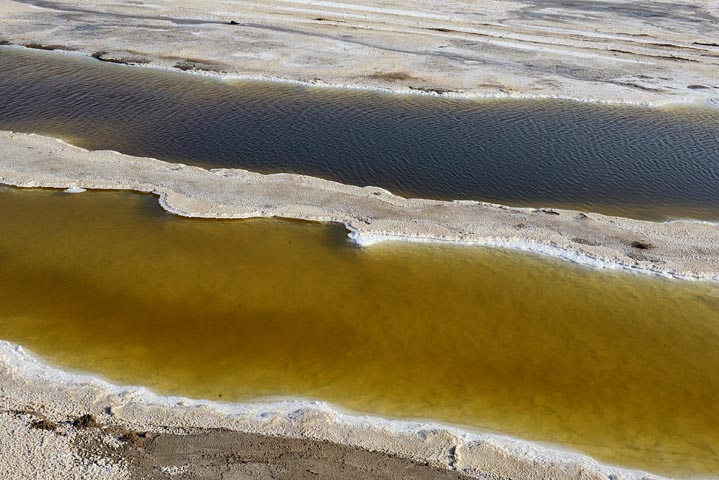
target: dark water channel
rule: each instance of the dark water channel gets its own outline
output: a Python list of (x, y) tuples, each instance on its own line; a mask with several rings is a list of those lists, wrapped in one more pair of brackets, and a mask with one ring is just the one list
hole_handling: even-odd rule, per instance
[(696, 108), (657, 109), (594, 105), (557, 101), (466, 101), (313, 88), (256, 82), (229, 82), (177, 73), (125, 67), (67, 55), (0, 48), (0, 128), (55, 135), (89, 149), (113, 149), (125, 153), (211, 167), (239, 167), (262, 172), (297, 172), (353, 184), (381, 186), (406, 196), (452, 199), (475, 199), (513, 205), (567, 207), (648, 219), (683, 217), (719, 219), (719, 110)]

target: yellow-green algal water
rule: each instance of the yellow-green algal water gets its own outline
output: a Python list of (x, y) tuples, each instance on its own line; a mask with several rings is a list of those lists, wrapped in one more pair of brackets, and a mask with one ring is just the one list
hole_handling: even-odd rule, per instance
[(534, 256), (481, 248), (395, 244), (359, 248), (350, 244), (342, 227), (275, 220), (226, 221), (181, 219), (163, 212), (152, 197), (126, 193), (100, 192), (72, 195), (49, 191), (1, 188), (0, 193), (0, 337), (21, 344), (58, 365), (98, 373), (117, 383), (146, 385), (158, 392), (229, 401), (247, 401), (271, 395), (319, 398), (353, 410), (395, 417), (427, 418), (571, 447), (608, 462), (671, 475), (719, 474), (719, 287), (710, 284), (670, 281), (636, 275), (600, 272)]

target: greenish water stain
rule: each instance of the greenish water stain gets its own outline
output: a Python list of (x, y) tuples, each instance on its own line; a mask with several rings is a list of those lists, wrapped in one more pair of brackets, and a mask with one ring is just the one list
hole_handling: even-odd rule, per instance
[(240, 402), (281, 395), (322, 399), (352, 410), (394, 417), (431, 419), (571, 447), (604, 461), (676, 476), (719, 474), (719, 287), (712, 284), (673, 281), (597, 271), (532, 256), (483, 248), (395, 244), (359, 248), (351, 244), (340, 226), (273, 220), (223, 221), (181, 219), (162, 212), (153, 197), (119, 192), (98, 192), (70, 195), (49, 191), (0, 188), (0, 337), (21, 344), (57, 364), (102, 375), (116, 383), (145, 385), (160, 393)]

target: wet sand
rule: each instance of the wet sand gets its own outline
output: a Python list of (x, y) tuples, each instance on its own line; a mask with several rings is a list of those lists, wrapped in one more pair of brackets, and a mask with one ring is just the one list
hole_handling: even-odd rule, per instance
[(394, 479), (459, 480), (473, 478), (452, 471), (380, 452), (373, 452), (330, 442), (267, 436), (217, 430), (201, 430), (185, 435), (157, 435), (142, 446), (130, 468), (132, 475), (149, 479), (167, 478), (165, 472), (181, 472), (180, 477), (221, 478), (285, 479), (306, 478), (333, 479), (362, 479), (373, 478)]
[(566, 210), (515, 208), (473, 201), (450, 202), (403, 198), (376, 187), (355, 187), (306, 176), (290, 174), (262, 175), (238, 169), (205, 169), (146, 158), (133, 157), (109, 151), (88, 151), (53, 138), (0, 131), (0, 182), (21, 187), (116, 189), (151, 192), (160, 196), (160, 203), (167, 210), (182, 216), (208, 218), (247, 218), (276, 217), (344, 224), (357, 244), (366, 245), (391, 240), (467, 244), (523, 250), (547, 255), (599, 268), (610, 268), (683, 279), (719, 280), (719, 228), (714, 223), (690, 221), (658, 223)]
[(108, 62), (139, 64), (209, 75), (280, 80), (411, 93), (481, 97), (549, 97), (621, 103), (662, 105), (670, 103), (703, 102), (719, 96), (716, 72), (719, 61), (719, 46), (715, 37), (719, 11), (714, 3), (701, 1), (543, 2), (496, 0), (477, 2), (455, 0), (443, 2), (393, 0), (359, 3), (299, 0), (243, 1), (112, 2), (105, 0), (88, 1), (2, 0), (0, 4), (0, 41), (41, 49), (72, 50)]
[[(81, 416), (52, 421), (38, 410), (18, 409), (0, 412), (0, 438), (4, 445), (12, 445), (11, 450), (20, 449), (31, 450), (39, 456), (20, 468), (0, 463), (0, 473), (6, 479), (28, 477), (34, 474), (35, 478), (130, 479), (156, 480), (201, 478), (234, 480), (245, 479), (365, 479), (369, 478), (423, 480), (458, 480), (474, 478), (456, 472), (382, 452), (374, 452), (332, 442), (235, 432), (222, 429), (188, 429), (183, 434), (135, 432), (116, 422), (100, 424), (93, 417)], [(49, 464), (46, 457), (51, 453), (71, 457), (72, 461)]]

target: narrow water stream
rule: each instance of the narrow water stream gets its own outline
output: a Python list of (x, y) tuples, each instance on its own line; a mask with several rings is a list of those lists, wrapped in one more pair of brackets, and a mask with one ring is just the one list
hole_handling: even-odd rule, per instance
[(510, 205), (564, 207), (648, 219), (687, 217), (719, 220), (719, 109), (697, 108), (653, 109), (594, 105), (555, 101), (463, 101), (246, 82), (226, 82), (182, 74), (127, 67), (59, 54), (0, 47), (0, 128), (59, 136), (88, 149), (111, 149), (130, 154), (213, 167), (239, 167), (262, 172), (296, 172), (353, 184), (382, 186), (402, 195), (427, 198), (486, 200)]

